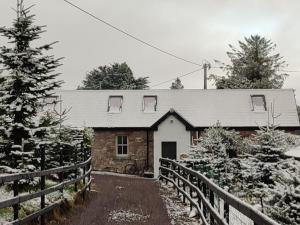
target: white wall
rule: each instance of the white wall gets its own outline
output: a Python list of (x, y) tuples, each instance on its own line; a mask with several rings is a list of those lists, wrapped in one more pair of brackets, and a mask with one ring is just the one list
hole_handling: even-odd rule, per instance
[(188, 153), (189, 148), (190, 144), (190, 131), (187, 131), (185, 125), (180, 122), (177, 118), (173, 116), (170, 116), (160, 124), (157, 131), (154, 131), (154, 177), (158, 177), (159, 173), (159, 159), (161, 156), (161, 142), (168, 141), (173, 141), (177, 143), (177, 159), (179, 159), (180, 155), (183, 153)]

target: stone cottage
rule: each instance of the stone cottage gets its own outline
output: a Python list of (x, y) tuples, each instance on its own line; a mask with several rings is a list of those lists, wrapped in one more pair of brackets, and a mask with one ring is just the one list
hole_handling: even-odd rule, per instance
[[(185, 90), (79, 90), (65, 91), (61, 90), (56, 92), (56, 98), (61, 99), (61, 103), (54, 107), (71, 108), (66, 124), (77, 127), (82, 126), (94, 128), (95, 138), (92, 149), (93, 163), (93, 170), (111, 171), (122, 173), (129, 173), (130, 167), (134, 165), (141, 170), (152, 171), (157, 177), (160, 156), (177, 159), (186, 155), (194, 139), (199, 137), (203, 130), (219, 122), (222, 126), (240, 131), (244, 135), (248, 135), (254, 132), (260, 126), (264, 126), (271, 122), (273, 118), (271, 114), (276, 115), (275, 123), (280, 128), (292, 132), (299, 130), (299, 123), (294, 93), (293, 89), (264, 89), (222, 90)], [(269, 111), (271, 107), (275, 110)]]

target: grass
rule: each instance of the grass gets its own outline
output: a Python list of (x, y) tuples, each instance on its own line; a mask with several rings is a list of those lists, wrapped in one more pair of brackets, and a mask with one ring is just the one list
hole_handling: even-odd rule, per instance
[[(19, 216), (21, 219), (31, 214), (40, 209), (39, 198), (37, 198), (25, 202), (20, 205)], [(76, 195), (74, 184), (72, 184), (65, 188), (64, 189), (64, 197), (71, 205), (74, 200), (74, 199)], [(0, 209), (0, 222), (1, 224), (2, 220), (11, 221), (13, 218), (13, 208), (11, 207), (6, 207), (8, 208), (4, 208)], [(25, 192), (29, 192), (31, 193), (36, 192), (40, 190), (40, 185), (39, 183), (35, 185), (26, 185), (22, 186), (22, 191), (20, 191), (20, 195), (21, 194)], [(49, 179), (47, 179), (46, 182), (46, 188), (48, 188), (58, 184), (57, 182)], [(79, 192), (83, 187), (84, 186), (82, 182), (78, 182), (77, 184), (78, 190)], [(12, 191), (11, 186), (7, 185), (4, 189), (5, 191), (10, 192)], [(54, 197), (54, 201), (56, 201), (55, 196)], [(48, 197), (52, 194), (50, 193), (51, 194), (47, 195)], [(13, 197), (12, 194), (11, 197)], [(59, 192), (58, 190), (57, 193)]]

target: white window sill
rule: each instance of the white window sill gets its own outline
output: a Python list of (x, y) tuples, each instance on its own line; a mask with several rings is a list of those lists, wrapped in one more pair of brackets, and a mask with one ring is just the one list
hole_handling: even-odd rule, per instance
[(120, 160), (124, 160), (129, 159), (129, 155), (116, 155), (116, 159)]
[(267, 111), (259, 110), (255, 110), (257, 111), (253, 110), (254, 113), (262, 113), (260, 114), (265, 113), (267, 113)]

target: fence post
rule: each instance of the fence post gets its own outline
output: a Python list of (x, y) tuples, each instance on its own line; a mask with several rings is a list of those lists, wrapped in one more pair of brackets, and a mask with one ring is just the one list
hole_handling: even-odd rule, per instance
[[(207, 188), (205, 183), (203, 183), (202, 186), (203, 194), (206, 199), (207, 197)], [(203, 213), (205, 217), (206, 219), (207, 217), (207, 210), (205, 205), (203, 205)]]
[[(209, 193), (209, 198), (211, 206), (214, 208), (214, 193), (210, 188)], [(212, 213), (210, 213), (210, 221), (211, 225), (212, 225), (216, 224), (214, 223), (214, 219)]]
[[(184, 193), (186, 190), (186, 185), (184, 181), (183, 182), (183, 187)], [(186, 198), (184, 194), (183, 195), (183, 202), (185, 203), (186, 202)], [(183, 173), (182, 177), (185, 178), (185, 172), (183, 169)]]
[[(77, 157), (78, 151), (77, 150), (78, 148), (76, 144), (75, 146), (75, 156), (74, 157), (75, 165), (77, 165)], [(76, 193), (78, 191), (77, 180), (74, 185), (74, 189)], [(77, 179), (78, 168), (76, 168), (75, 171), (75, 179)]]
[[(172, 164), (172, 167), (173, 177), (172, 177), (175, 184), (176, 180), (176, 177), (174, 172), (175, 170), (175, 164)], [(174, 183), (173, 185), (173, 189), (175, 190), (175, 185)]]
[[(87, 159), (86, 154), (86, 150), (84, 146), (83, 147), (83, 142), (81, 142), (81, 149), (83, 152), (83, 160), (84, 162), (87, 160), (86, 157)], [(83, 168), (83, 175), (87, 174), (86, 173), (86, 164)], [(83, 184), (85, 185), (86, 182), (85, 175), (83, 179)]]
[[(19, 204), (15, 204), (14, 206), (13, 204), (14, 219), (14, 220), (18, 220), (19, 216)], [(15, 180), (13, 183), (13, 191), (14, 197), (17, 197), (19, 193), (18, 186), (18, 180)]]
[[(188, 174), (188, 179), (192, 184), (193, 182), (193, 178), (192, 174)], [(193, 192), (191, 187), (189, 185), (189, 193), (191, 198), (193, 198)], [(190, 203), (190, 211), (192, 211), (192, 206), (193, 206), (191, 202)]]
[[(177, 195), (179, 195), (180, 191), (179, 193), (180, 184), (180, 180), (178, 176), (177, 179), (177, 183), (178, 187), (177, 191)], [(178, 175), (180, 176), (180, 166), (176, 166), (178, 167), (177, 170)]]
[[(85, 199), (85, 194), (86, 190), (85, 186), (86, 182), (86, 176), (85, 178), (86, 170), (86, 165), (84, 165), (83, 168), (83, 183), (84, 187), (83, 194), (83, 199)], [(81, 142), (81, 149), (83, 152), (83, 160), (85, 163), (86, 159), (86, 150), (83, 144), (83, 142)]]
[(224, 217), (227, 223), (229, 224), (229, 205), (224, 198)]
[[(41, 171), (45, 170), (45, 146), (40, 146), (41, 156), (41, 163), (40, 168), (41, 166)], [(45, 176), (41, 176), (40, 187), (42, 192), (45, 188)], [(42, 210), (43, 209), (45, 208), (45, 196), (43, 193), (41, 196), (41, 200), (40, 204)], [(40, 216), (40, 223), (41, 225), (45, 225), (45, 216), (44, 214)]]
[[(197, 177), (197, 186), (201, 193), (201, 182), (199, 177)], [(202, 208), (201, 205), (201, 198), (199, 194), (197, 194), (198, 198), (198, 203), (200, 210)]]

